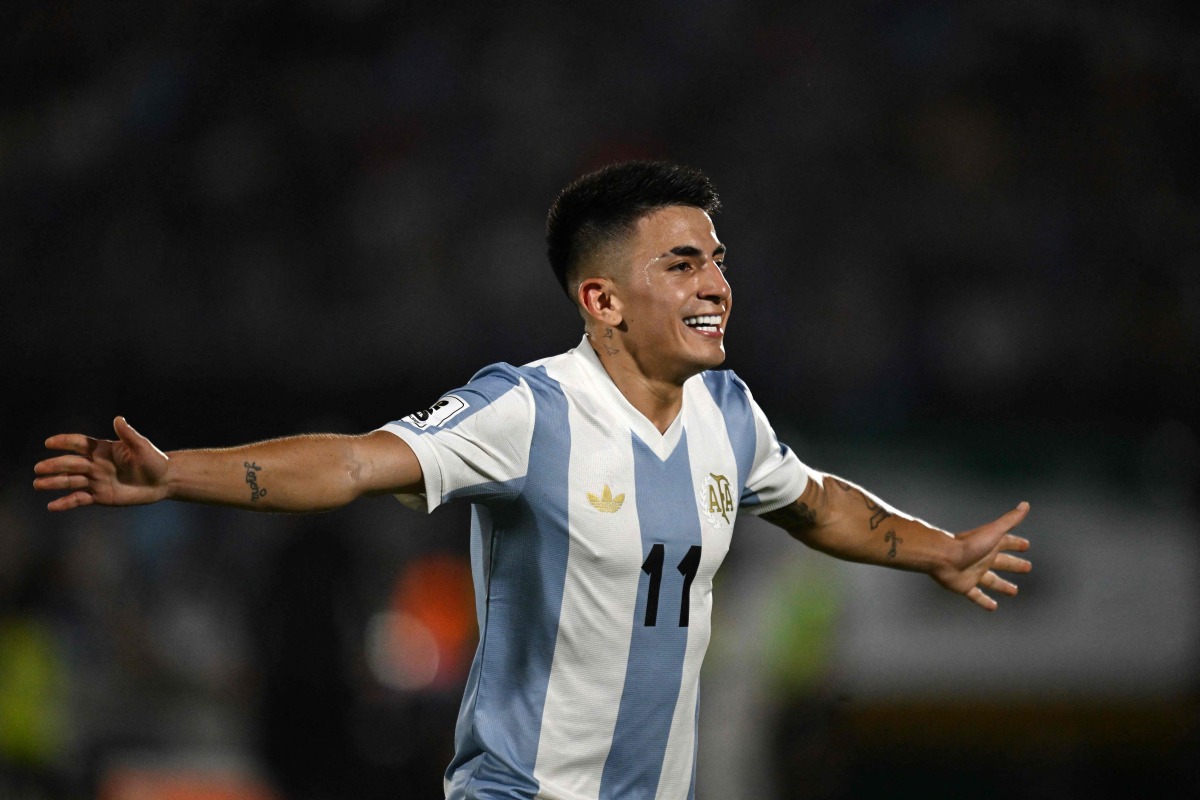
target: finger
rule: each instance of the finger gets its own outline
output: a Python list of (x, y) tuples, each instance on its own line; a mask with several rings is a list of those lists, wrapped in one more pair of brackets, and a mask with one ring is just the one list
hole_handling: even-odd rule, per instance
[(977, 587), (973, 587), (965, 596), (987, 611), (995, 611), (997, 607), (996, 601), (994, 600)]
[(131, 452), (138, 453), (145, 455), (151, 452), (163, 455), (161, 451), (146, 438), (132, 427), (123, 416), (119, 416), (114, 419), (114, 429), (121, 441), (130, 448)]
[(998, 570), (1017, 573), (1029, 573), (1032, 569), (1031, 562), (1025, 559), (1010, 555), (1006, 553), (999, 553), (993, 563), (992, 568)]
[(999, 550), (1023, 552), (1028, 550), (1030, 546), (1029, 540), (1019, 536), (1010, 533), (1005, 535), (1002, 539)]
[(47, 504), (48, 511), (64, 511), (79, 507), (93, 504), (94, 498), (88, 492), (77, 491), (69, 495), (54, 500)]
[(1014, 508), (999, 518), (996, 522), (1001, 524), (1006, 531), (1013, 529), (1023, 521), (1031, 507), (1028, 502), (1023, 501)]
[(136, 432), (123, 416), (117, 416), (113, 422), (113, 428), (119, 439), (124, 443), (132, 448), (136, 448), (145, 438)]
[(55, 450), (66, 450), (85, 455), (91, 451), (93, 440), (81, 434), (58, 434), (45, 439), (45, 448)]
[(88, 477), (83, 475), (67, 475), (59, 474), (35, 479), (33, 485), (35, 489), (46, 491), (56, 491), (82, 489), (86, 489), (90, 483)]
[(64, 474), (84, 474), (90, 471), (92, 462), (81, 456), (60, 456), (44, 460), (34, 465), (35, 474), (41, 475)]
[(1001, 578), (993, 572), (989, 570), (980, 581), (980, 585), (990, 590), (998, 592), (1008, 596), (1016, 596), (1018, 592), (1018, 587), (1014, 584), (1006, 580)]

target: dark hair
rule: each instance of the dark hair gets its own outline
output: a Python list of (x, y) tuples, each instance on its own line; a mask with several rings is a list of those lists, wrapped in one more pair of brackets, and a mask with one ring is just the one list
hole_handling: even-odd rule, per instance
[(569, 284), (582, 262), (602, 247), (630, 234), (641, 217), (659, 208), (676, 205), (694, 206), (710, 214), (720, 210), (720, 201), (713, 185), (707, 176), (693, 168), (660, 161), (634, 161), (610, 165), (579, 178), (562, 190), (549, 210), (546, 228), (549, 261), (558, 282), (568, 296), (574, 299)]

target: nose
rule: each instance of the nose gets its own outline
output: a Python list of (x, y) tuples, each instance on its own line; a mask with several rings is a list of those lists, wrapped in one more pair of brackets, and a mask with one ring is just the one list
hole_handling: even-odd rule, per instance
[(698, 287), (698, 295), (702, 298), (721, 304), (726, 303), (731, 296), (731, 288), (722, 269), (709, 260), (700, 271), (700, 281)]

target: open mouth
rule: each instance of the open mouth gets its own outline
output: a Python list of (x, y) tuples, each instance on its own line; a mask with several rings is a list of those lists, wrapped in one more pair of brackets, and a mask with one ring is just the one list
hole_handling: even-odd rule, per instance
[(688, 317), (683, 319), (683, 323), (690, 328), (705, 333), (715, 334), (721, 332), (720, 324), (722, 319), (721, 315), (699, 315)]

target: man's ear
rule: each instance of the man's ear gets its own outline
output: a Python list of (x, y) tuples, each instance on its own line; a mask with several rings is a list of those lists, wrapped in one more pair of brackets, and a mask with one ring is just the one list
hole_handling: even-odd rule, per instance
[(621, 302), (615, 291), (615, 284), (611, 279), (604, 277), (590, 277), (582, 280), (577, 287), (577, 298), (586, 318), (590, 318), (610, 327), (618, 327), (623, 319)]

